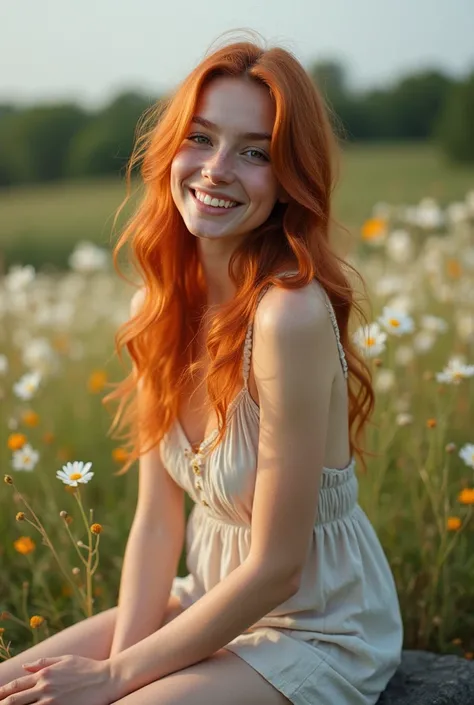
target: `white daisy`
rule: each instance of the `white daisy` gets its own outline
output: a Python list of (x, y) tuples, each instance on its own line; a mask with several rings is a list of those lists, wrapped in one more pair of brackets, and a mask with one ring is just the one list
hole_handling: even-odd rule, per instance
[(7, 290), (12, 293), (18, 293), (24, 291), (31, 283), (35, 277), (35, 270), (33, 266), (29, 265), (24, 266), (18, 265), (13, 265), (9, 270), (7, 275), (5, 277), (4, 282)]
[(381, 325), (390, 333), (396, 336), (400, 336), (412, 332), (414, 327), (413, 319), (403, 311), (385, 306), (381, 315), (378, 320)]
[(82, 484), (88, 483), (91, 478), (93, 477), (94, 473), (89, 471), (92, 465), (92, 462), (85, 463), (81, 461), (74, 461), (73, 463), (69, 462), (64, 465), (61, 470), (56, 472), (56, 477), (65, 484), (73, 487), (77, 487), (79, 483)]
[(386, 252), (390, 259), (396, 263), (403, 264), (408, 262), (413, 259), (414, 251), (412, 240), (408, 231), (403, 229), (393, 230), (386, 242)]
[(474, 468), (474, 444), (467, 443), (459, 450), (459, 455), (466, 465), (470, 466), (470, 467)]
[(396, 424), (401, 427), (403, 427), (409, 425), (413, 423), (413, 416), (410, 414), (406, 412), (402, 412), (397, 415), (396, 420)]
[(12, 467), (17, 470), (21, 470), (32, 471), (39, 460), (39, 453), (32, 448), (29, 444), (25, 444), (20, 450), (13, 452), (12, 461)]
[(374, 357), (380, 354), (385, 348), (385, 342), (387, 338), (387, 334), (380, 331), (380, 327), (378, 323), (372, 323), (367, 326), (362, 326), (353, 334), (353, 340), (366, 357)]
[(419, 354), (423, 354), (429, 351), (433, 346), (436, 341), (435, 335), (431, 332), (427, 330), (421, 330), (414, 336), (413, 341), (413, 347), (415, 351)]
[(442, 383), (459, 385), (461, 381), (474, 376), (474, 365), (466, 365), (458, 358), (454, 357), (449, 360), (447, 365), (442, 372), (435, 375), (438, 382)]
[(30, 400), (36, 392), (41, 381), (41, 374), (37, 371), (29, 373), (22, 376), (18, 382), (14, 384), (13, 389), (16, 396), (24, 400)]
[(413, 348), (408, 345), (401, 345), (395, 350), (394, 360), (397, 365), (402, 366), (407, 366), (413, 361), (414, 357), (414, 353)]
[(433, 333), (443, 333), (447, 331), (448, 327), (447, 322), (443, 319), (439, 317), (432, 315), (423, 315), (421, 318), (421, 327), (427, 331)]
[(374, 385), (377, 392), (384, 393), (388, 392), (394, 387), (395, 383), (395, 374), (393, 370), (389, 369), (382, 369), (378, 371), (376, 376)]

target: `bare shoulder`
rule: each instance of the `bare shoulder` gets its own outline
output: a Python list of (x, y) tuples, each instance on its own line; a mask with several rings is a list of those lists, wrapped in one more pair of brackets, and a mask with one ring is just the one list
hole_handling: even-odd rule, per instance
[(258, 391), (262, 404), (265, 392), (263, 387), (270, 379), (279, 380), (278, 384), (292, 389), (292, 393), (301, 396), (308, 391), (308, 380), (313, 380), (320, 384), (333, 381), (338, 370), (338, 356), (333, 326), (325, 297), (325, 293), (320, 284), (315, 281), (301, 288), (292, 290), (275, 287), (271, 287), (262, 298), (256, 310), (254, 325), (252, 367)]
[(331, 331), (332, 325), (323, 288), (316, 280), (301, 288), (292, 290), (273, 286), (263, 296), (257, 308), (255, 316), (255, 334), (272, 335), (285, 338), (299, 334), (303, 335), (307, 332), (315, 332), (319, 334)]
[(141, 287), (134, 293), (131, 299), (130, 308), (130, 314), (132, 318), (137, 315), (141, 309), (145, 301), (146, 291), (145, 287)]

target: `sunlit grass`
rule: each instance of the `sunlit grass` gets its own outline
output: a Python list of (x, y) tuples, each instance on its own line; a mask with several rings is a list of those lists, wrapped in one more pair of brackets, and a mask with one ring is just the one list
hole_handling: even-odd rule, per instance
[[(359, 472), (360, 499), (383, 544), (396, 581), (405, 624), (406, 647), (473, 653), (474, 485), (474, 197), (472, 192), (464, 201), (463, 193), (444, 209), (434, 200), (407, 209), (378, 202), (358, 231), (358, 247), (351, 257), (367, 281), (372, 302), (371, 329), (350, 330), (371, 365), (377, 397), (376, 413), (367, 434), (368, 473)], [(112, 354), (115, 327), (128, 316), (130, 293), (108, 268), (102, 270), (103, 258), (90, 249), (81, 271), (57, 273), (12, 272), (0, 282), (0, 386), (3, 413), (0, 428), (0, 463), (13, 482), (0, 485), (0, 610), (11, 615), (0, 622), (0, 659), (90, 614), (116, 604), (122, 558), (136, 503), (137, 477), (135, 468), (121, 478), (114, 475), (128, 457), (125, 450), (106, 436), (110, 420), (100, 401), (109, 384), (124, 374)], [(92, 463), (93, 479), (76, 494), (55, 476), (65, 463), (77, 460)], [(100, 533), (100, 556), (94, 552)], [(180, 574), (186, 570), (182, 556)]]

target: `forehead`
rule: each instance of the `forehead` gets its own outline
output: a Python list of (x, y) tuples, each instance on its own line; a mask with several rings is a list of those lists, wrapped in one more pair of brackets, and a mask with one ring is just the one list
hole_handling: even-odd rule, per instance
[(268, 89), (263, 85), (248, 79), (222, 76), (212, 79), (202, 90), (196, 106), (196, 114), (209, 120), (218, 125), (220, 129), (236, 133), (255, 132), (272, 132), (275, 116), (275, 108)]

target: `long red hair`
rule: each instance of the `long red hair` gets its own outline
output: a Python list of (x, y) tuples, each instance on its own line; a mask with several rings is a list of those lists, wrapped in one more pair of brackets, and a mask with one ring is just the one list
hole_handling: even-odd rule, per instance
[[(123, 230), (114, 250), (114, 263), (119, 273), (118, 254), (129, 243), (129, 255), (145, 289), (141, 309), (117, 330), (115, 344), (120, 361), (125, 346), (135, 367), (103, 401), (119, 401), (110, 434), (128, 442), (129, 460), (119, 473), (125, 472), (138, 457), (157, 445), (177, 418), (180, 392), (199, 363), (193, 354), (193, 345), (206, 299), (205, 282), (196, 247), (196, 238), (189, 233), (173, 200), (170, 187), (171, 162), (188, 133), (202, 87), (215, 76), (243, 77), (267, 86), (276, 110), (270, 153), (274, 172), (290, 201), (277, 204), (266, 222), (249, 234), (233, 254), (229, 263), (229, 275), (236, 288), (235, 298), (215, 309), (207, 339), (208, 371), (205, 379), (210, 405), (215, 409), (220, 430), (215, 442), (219, 444), (226, 430), (226, 411), (234, 391), (241, 383), (241, 366), (246, 329), (255, 312), (259, 293), (269, 282), (288, 288), (300, 288), (316, 279), (326, 291), (334, 307), (349, 368), (349, 421), (351, 453), (357, 454), (365, 465), (359, 440), (374, 407), (374, 397), (370, 370), (349, 337), (348, 324), (354, 307), (365, 321), (364, 311), (356, 301), (348, 274), (361, 275), (335, 252), (330, 242), (331, 198), (335, 184), (334, 167), (338, 146), (324, 101), (300, 62), (288, 51), (279, 47), (263, 49), (253, 41), (238, 41), (222, 47), (205, 57), (167, 100), (145, 112), (127, 169), (127, 195), (116, 216), (130, 197), (132, 172), (139, 164), (145, 195)], [(275, 275), (291, 259), (299, 274), (279, 280)]]

